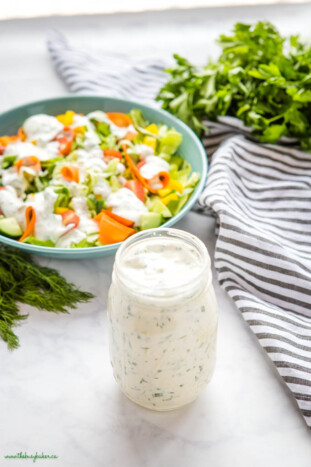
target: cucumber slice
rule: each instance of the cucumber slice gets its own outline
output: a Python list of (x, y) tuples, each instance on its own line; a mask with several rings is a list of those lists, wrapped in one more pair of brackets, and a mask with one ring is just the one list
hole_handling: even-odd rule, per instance
[(143, 213), (141, 216), (140, 222), (140, 226), (141, 230), (144, 230), (158, 227), (162, 224), (163, 220), (163, 218), (162, 214), (153, 212), (149, 212), (147, 213)]
[(1, 218), (0, 221), (0, 233), (7, 236), (14, 237), (20, 237), (23, 233), (20, 226), (17, 221), (14, 217), (9, 217), (7, 218)]
[(172, 217), (172, 214), (168, 208), (162, 202), (159, 197), (153, 197), (150, 201), (147, 207), (148, 207), (149, 211), (155, 213), (162, 214), (164, 218), (167, 218)]

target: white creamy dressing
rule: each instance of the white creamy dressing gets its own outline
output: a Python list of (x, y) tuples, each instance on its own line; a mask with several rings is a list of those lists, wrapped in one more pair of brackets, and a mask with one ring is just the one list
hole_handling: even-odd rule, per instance
[(98, 155), (103, 156), (102, 152), (98, 146), (100, 142), (100, 138), (95, 131), (95, 127), (88, 117), (89, 116), (83, 116), (75, 113), (73, 121), (72, 128), (83, 126), (87, 128), (87, 130), (84, 135), (84, 146), (85, 150), (89, 152), (93, 155)]
[(71, 196), (82, 196), (86, 194), (87, 188), (86, 186), (80, 183), (76, 183), (75, 181), (70, 181), (66, 179), (60, 174), (59, 175), (54, 177), (50, 182), (50, 186), (55, 188), (60, 185), (62, 185), (66, 187), (69, 191)]
[(25, 207), (24, 209), (23, 203), (18, 197), (16, 191), (13, 186), (8, 186), (4, 189), (0, 189), (0, 209), (4, 216), (9, 217), (17, 217), (22, 219), (24, 213)]
[(14, 188), (19, 194), (22, 194), (28, 186), (27, 182), (23, 176), (23, 171), (17, 171), (15, 167), (11, 167), (8, 169), (0, 169), (1, 178), (3, 186), (10, 187), (10, 186)]
[(110, 131), (119, 139), (124, 139), (128, 132), (129, 133), (137, 133), (136, 130), (132, 124), (126, 127), (120, 127), (115, 125), (114, 123), (110, 122)]
[[(96, 131), (88, 131), (85, 133), (84, 146), (85, 150), (90, 151), (94, 150), (95, 149), (98, 153), (100, 149), (98, 146), (100, 142), (99, 136), (94, 132)], [(103, 155), (101, 151), (101, 156)]]
[(94, 131), (95, 128), (93, 124), (88, 117), (83, 115), (75, 114), (73, 118), (73, 122), (71, 126), (74, 128), (78, 127), (85, 126), (87, 127), (88, 131)]
[(152, 147), (144, 144), (136, 144), (133, 149), (133, 150), (136, 154), (140, 155), (141, 159), (145, 159), (147, 156), (154, 155), (154, 151)]
[(105, 174), (99, 174), (101, 173), (97, 174), (96, 175), (96, 181), (93, 185), (93, 191), (95, 195), (100, 195), (104, 199), (106, 199), (111, 193), (111, 187), (106, 179), (106, 178)]
[(46, 144), (44, 148), (29, 142), (15, 142), (10, 144), (6, 147), (4, 152), (4, 156), (9, 155), (15, 155), (19, 159), (30, 156), (36, 156), (39, 160), (43, 161), (55, 158), (60, 154), (58, 154), (59, 148), (59, 144), (57, 141), (53, 141)]
[(98, 236), (99, 229), (98, 224), (92, 220), (88, 212), (87, 205), (85, 198), (78, 196), (73, 198), (72, 199), (72, 207), (75, 212), (79, 217), (80, 219), (78, 226), (60, 237), (56, 243), (56, 247), (63, 248), (70, 248), (72, 243), (76, 244), (83, 240), (88, 238), (88, 236), (96, 233)]
[(141, 244), (137, 244), (127, 251), (122, 261), (122, 270), (136, 283), (159, 291), (164, 288), (172, 288), (180, 286), (182, 284), (188, 284), (189, 280), (196, 275), (199, 275), (202, 268), (201, 261), (195, 248), (185, 248), (183, 242), (176, 240), (164, 240), (160, 238), (158, 240), (151, 239)]
[(120, 127), (114, 124), (108, 117), (105, 112), (99, 111), (90, 112), (87, 116), (88, 119), (94, 119), (98, 121), (103, 123), (107, 123), (109, 125), (111, 133), (117, 137), (119, 139), (124, 139), (128, 132), (137, 134), (136, 130), (132, 124), (126, 127)]
[(85, 239), (86, 239), (86, 234), (79, 229), (77, 228), (76, 228), (69, 231), (60, 237), (57, 241), (55, 246), (58, 248), (70, 248), (72, 243), (76, 244)]
[[(108, 165), (104, 160), (102, 151), (98, 148), (94, 148), (93, 150), (87, 151), (83, 149), (79, 149), (76, 151), (77, 157), (77, 163), (79, 166), (95, 176), (100, 175), (104, 178), (107, 178), (112, 174), (107, 171)], [(116, 170), (116, 174), (122, 174), (125, 170), (125, 166), (121, 162), (117, 164)]]
[(91, 172), (101, 172), (106, 170), (107, 169), (107, 165), (103, 159), (104, 158), (92, 157), (90, 154), (90, 158), (78, 159), (79, 163), (79, 166), (84, 168)]
[[(26, 207), (31, 205), (34, 209), (36, 214), (35, 231), (35, 237), (40, 240), (50, 240), (54, 242), (62, 235), (70, 229), (72, 225), (63, 226), (61, 215), (55, 214), (53, 213), (54, 209), (54, 205), (58, 195), (54, 191), (52, 187), (48, 187), (43, 191), (28, 195), (28, 196), (24, 204)], [(26, 225), (24, 218), (22, 225), (25, 230)]]
[(111, 122), (107, 116), (105, 112), (98, 110), (97, 111), (93, 111), (86, 115), (86, 117), (89, 121), (93, 119), (94, 120), (104, 123), (106, 123), (110, 125)]
[(130, 190), (126, 188), (120, 188), (117, 192), (111, 193), (108, 197), (106, 201), (107, 206), (113, 208), (112, 212), (120, 216), (133, 221), (135, 225), (139, 225), (140, 219), (142, 213), (148, 212), (148, 210), (142, 201), (140, 201), (136, 195)]
[(112, 285), (109, 294), (108, 314), (111, 359), (115, 377), (124, 393), (135, 402), (145, 407), (157, 410), (169, 410), (186, 404), (195, 399), (212, 376), (215, 358), (217, 319), (217, 305), (209, 271), (202, 269), (203, 259), (198, 250), (191, 245), (174, 238), (153, 237), (140, 241), (134, 242), (120, 252), (118, 266), (115, 265)]
[(151, 179), (152, 178), (160, 172), (162, 171), (169, 172), (170, 168), (170, 165), (165, 160), (153, 155), (149, 155), (145, 157), (145, 164), (141, 166), (139, 170), (141, 175), (145, 178), (147, 179)]
[(36, 141), (39, 146), (41, 145), (44, 146), (55, 138), (59, 132), (63, 130), (63, 124), (58, 121), (56, 117), (44, 114), (38, 114), (32, 116), (25, 120), (23, 127), (26, 137), (27, 141)]
[(75, 151), (77, 155), (77, 159), (83, 163), (81, 164), (86, 163), (89, 158), (95, 159), (96, 158), (102, 161), (106, 165), (102, 167), (107, 167), (107, 165), (103, 160), (103, 154), (102, 150), (98, 147), (87, 151), (84, 149), (80, 148)]
[(72, 205), (73, 209), (80, 219), (79, 224), (77, 228), (82, 232), (86, 234), (91, 234), (99, 232), (99, 227), (97, 222), (91, 219), (88, 209), (86, 199), (83, 197), (72, 197)]
[(120, 162), (120, 163), (117, 164), (116, 173), (117, 174), (122, 174), (125, 170), (126, 168), (124, 164)]

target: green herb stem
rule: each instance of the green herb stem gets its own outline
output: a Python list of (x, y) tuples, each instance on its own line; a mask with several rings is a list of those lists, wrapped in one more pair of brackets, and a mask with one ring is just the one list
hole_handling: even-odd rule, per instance
[(24, 303), (30, 305), (39, 309), (57, 313), (57, 312), (68, 313), (68, 308), (76, 308), (78, 303), (86, 302), (94, 297), (91, 293), (82, 291), (76, 288), (74, 284), (68, 282), (61, 276), (57, 270), (38, 265), (28, 254), (0, 244), (0, 336), (7, 344), (9, 349), (13, 349), (19, 347), (19, 341), (12, 328), (19, 324), (20, 321), (27, 318), (28, 314), (21, 314), (17, 303)]

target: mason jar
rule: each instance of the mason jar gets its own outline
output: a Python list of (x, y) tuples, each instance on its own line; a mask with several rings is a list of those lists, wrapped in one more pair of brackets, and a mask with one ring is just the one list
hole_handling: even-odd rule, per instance
[(197, 237), (180, 230), (159, 228), (141, 232), (127, 239), (119, 249), (116, 255), (108, 301), (108, 325), (110, 353), (114, 376), (124, 394), (130, 399), (141, 406), (155, 410), (169, 410), (178, 408), (196, 399), (211, 378), (214, 370), (218, 316), (216, 300), (212, 282), (210, 259), (206, 247)]

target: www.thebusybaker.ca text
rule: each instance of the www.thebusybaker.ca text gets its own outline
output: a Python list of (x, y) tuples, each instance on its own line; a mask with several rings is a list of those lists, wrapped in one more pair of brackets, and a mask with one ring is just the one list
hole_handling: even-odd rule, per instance
[(20, 452), (14, 455), (5, 455), (4, 458), (9, 459), (32, 459), (34, 463), (38, 459), (56, 459), (59, 457), (58, 456), (51, 454), (53, 455), (44, 454), (43, 452), (40, 454), (37, 453), (29, 455), (25, 452)]

